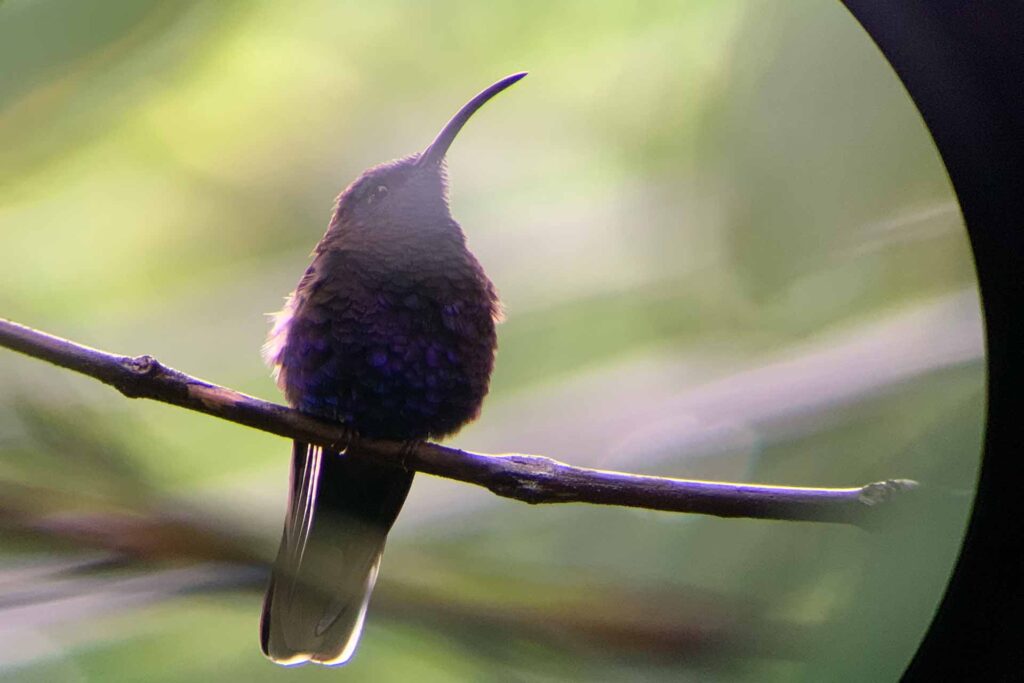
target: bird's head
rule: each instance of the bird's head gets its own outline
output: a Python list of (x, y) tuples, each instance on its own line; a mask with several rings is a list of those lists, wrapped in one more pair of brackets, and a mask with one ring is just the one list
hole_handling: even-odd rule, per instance
[(376, 231), (390, 228), (399, 230), (426, 229), (435, 224), (448, 224), (450, 216), (445, 158), (450, 145), (470, 117), (491, 98), (527, 75), (523, 72), (505, 77), (484, 90), (463, 106), (444, 127), (431, 144), (421, 152), (375, 166), (365, 171), (339, 195), (332, 224), (347, 232)]

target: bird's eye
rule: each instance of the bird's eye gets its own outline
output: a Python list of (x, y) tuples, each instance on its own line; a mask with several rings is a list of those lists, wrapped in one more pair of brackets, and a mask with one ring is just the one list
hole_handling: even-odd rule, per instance
[(366, 198), (367, 203), (373, 203), (377, 199), (382, 198), (387, 192), (387, 187), (383, 185), (378, 185)]

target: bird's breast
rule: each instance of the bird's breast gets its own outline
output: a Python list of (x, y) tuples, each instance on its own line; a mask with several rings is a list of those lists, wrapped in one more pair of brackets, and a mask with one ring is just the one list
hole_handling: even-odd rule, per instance
[(375, 262), (368, 265), (351, 258), (346, 263), (315, 264), (294, 295), (285, 321), (279, 321), (277, 358), (283, 387), (290, 402), (305, 412), (348, 423), (364, 436), (398, 439), (438, 438), (452, 433), (477, 415), (488, 387), (496, 345), (494, 320), (497, 303), (491, 285), (474, 261), (466, 265), (388, 269)]

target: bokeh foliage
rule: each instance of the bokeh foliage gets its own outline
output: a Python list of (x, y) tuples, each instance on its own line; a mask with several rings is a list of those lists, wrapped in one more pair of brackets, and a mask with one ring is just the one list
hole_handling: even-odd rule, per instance
[[(0, 581), (0, 676), (21, 680), (251, 680), (337, 676), (368, 680), (888, 680), (909, 660), (951, 570), (971, 500), (982, 432), (984, 375), (974, 273), (965, 233), (942, 164), (913, 105), (876, 48), (837, 2), (411, 3), (6, 0), (0, 11), (0, 314), (110, 351), (151, 354), (188, 372), (270, 399), (279, 396), (258, 356), (266, 319), (302, 272), (337, 191), (366, 166), (422, 148), (461, 102), (498, 77), (525, 68), (532, 74), (476, 116), (451, 151), (452, 208), (507, 303), (496, 375), (483, 417), (455, 440), (477, 450), (538, 452), (579, 464), (692, 477), (840, 486), (897, 476), (920, 479), (931, 493), (920, 507), (878, 534), (831, 526), (709, 519), (588, 507), (530, 508), (457, 484), (420, 477), (392, 538), (361, 652), (344, 671), (282, 671), (260, 658), (256, 641), (262, 563), (272, 556), (283, 511), (288, 447), (280, 439), (163, 406), (131, 403), (103, 388), (13, 354), (0, 353)], [(106, 538), (141, 525), (151, 543), (123, 558)], [(183, 541), (181, 527), (208, 531), (210, 543)], [(124, 581), (152, 579), (134, 603)], [(182, 567), (214, 567), (191, 583)]]

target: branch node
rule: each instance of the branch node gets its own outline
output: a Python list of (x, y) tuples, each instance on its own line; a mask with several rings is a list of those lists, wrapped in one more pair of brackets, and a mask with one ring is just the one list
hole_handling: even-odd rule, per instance
[(156, 377), (162, 371), (163, 367), (155, 358), (149, 355), (142, 355), (135, 357), (123, 357), (118, 365), (127, 373), (115, 378), (111, 383), (125, 396), (131, 398), (140, 398), (147, 397), (152, 393), (145, 380)]
[(868, 506), (873, 506), (890, 501), (893, 497), (902, 493), (916, 489), (919, 485), (916, 481), (905, 479), (892, 479), (873, 483), (864, 486), (859, 496), (859, 500), (864, 504)]
[(136, 375), (143, 376), (154, 374), (162, 368), (162, 365), (153, 357), (149, 355), (139, 355), (141, 356), (127, 358), (124, 364), (127, 369)]

